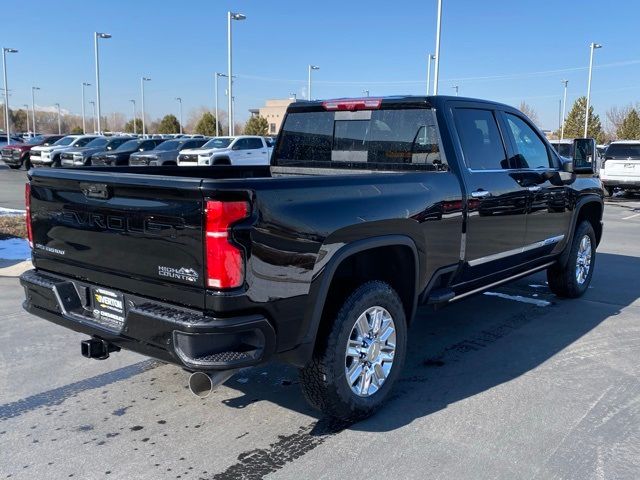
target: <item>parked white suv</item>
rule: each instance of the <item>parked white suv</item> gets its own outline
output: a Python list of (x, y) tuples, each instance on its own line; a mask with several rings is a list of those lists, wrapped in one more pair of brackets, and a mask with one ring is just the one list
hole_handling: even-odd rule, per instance
[(35, 167), (42, 166), (60, 166), (60, 157), (61, 153), (74, 148), (83, 147), (91, 141), (98, 137), (98, 135), (69, 135), (62, 138), (51, 145), (47, 146), (38, 146), (31, 149), (29, 158), (31, 165)]
[(258, 136), (235, 136), (233, 137), (215, 137), (199, 148), (195, 149), (186, 149), (180, 152), (177, 159), (178, 166), (200, 166), (223, 165), (269, 165), (272, 151), (272, 147), (265, 138)]
[(608, 195), (612, 195), (616, 187), (622, 190), (640, 190), (640, 140), (630, 140), (626, 141), (613, 141), (607, 148), (602, 166), (600, 172), (600, 178)]

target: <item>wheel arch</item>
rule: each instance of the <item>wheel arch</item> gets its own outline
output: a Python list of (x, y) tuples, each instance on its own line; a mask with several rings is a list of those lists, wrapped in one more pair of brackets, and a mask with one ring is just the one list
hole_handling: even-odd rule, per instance
[[(340, 281), (346, 273), (345, 269), (356, 268), (364, 262), (382, 258), (387, 261), (384, 267), (376, 264), (371, 269), (377, 274), (365, 279), (388, 281), (397, 292), (402, 300), (408, 323), (412, 319), (415, 313), (419, 296), (419, 261), (418, 250), (414, 241), (406, 235), (386, 235), (354, 241), (342, 247), (334, 254), (323, 268), (322, 273), (315, 281), (317, 285), (312, 284), (307, 311), (310, 319), (307, 330), (301, 343), (314, 346), (321, 330), (321, 325), (327, 321), (336, 305), (330, 305), (331, 300), (336, 298), (333, 294), (338, 293), (338, 297), (345, 294), (339, 291), (340, 285), (335, 281)], [(366, 278), (350, 277), (354, 285)], [(389, 269), (389, 263), (395, 267)], [(400, 271), (408, 275), (399, 275)], [(310, 348), (309, 355), (314, 350)], [(412, 273), (405, 269), (410, 268)]]
[(601, 197), (594, 195), (589, 195), (580, 199), (577, 203), (573, 215), (566, 245), (560, 259), (560, 265), (566, 265), (573, 240), (574, 233), (577, 227), (583, 220), (587, 220), (592, 224), (596, 237), (596, 245), (599, 245), (603, 232), (603, 226), (602, 219), (604, 204)]

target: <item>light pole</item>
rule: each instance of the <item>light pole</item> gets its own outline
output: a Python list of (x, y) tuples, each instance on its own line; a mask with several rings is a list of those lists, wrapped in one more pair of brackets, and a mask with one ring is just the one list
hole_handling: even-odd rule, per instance
[(90, 86), (91, 86), (91, 84), (86, 82), (82, 82), (82, 124), (83, 134), (86, 134), (85, 110), (85, 87)]
[(9, 107), (7, 78), (6, 59), (6, 53), (16, 53), (19, 51), (15, 49), (3, 47), (2, 51), (3, 57), (3, 65), (4, 85), (5, 107), (5, 120), (6, 130), (7, 144), (9, 145), (11, 142), (10, 130), (9, 117)]
[(455, 95), (458, 96), (459, 94), (459, 86), (457, 85), (453, 85), (452, 87), (455, 91)]
[(40, 90), (40, 87), (34, 86), (32, 86), (32, 125), (34, 136), (36, 135), (36, 125), (35, 106), (35, 92), (36, 90)]
[(232, 20), (245, 20), (246, 16), (241, 13), (236, 13), (228, 11), (228, 51), (228, 105), (229, 127), (229, 135), (234, 135), (234, 130), (233, 101), (232, 80), (233, 76), (232, 71), (232, 32), (231, 30)]
[(216, 136), (219, 136), (219, 119), (218, 114), (219, 116), (218, 101), (218, 78), (221, 77), (227, 77), (227, 75), (223, 73), (217, 72), (215, 72), (215, 110), (216, 132)]
[(179, 105), (179, 133), (181, 134), (183, 133), (182, 120), (182, 101), (181, 97), (176, 97), (176, 101), (178, 101)]
[(564, 135), (565, 119), (566, 105), (568, 80), (562, 80), (561, 82), (564, 86), (563, 102), (562, 106), (561, 127), (561, 135), (560, 139), (563, 140)]
[(297, 94), (294, 92), (290, 92), (289, 94), (291, 99), (295, 102), (296, 100), (297, 102)]
[(602, 48), (602, 45), (595, 43), (590, 43), (590, 57), (588, 83), (586, 102), (585, 116), (584, 135), (585, 139), (587, 137), (588, 127), (588, 120), (590, 101), (591, 84), (593, 63), (594, 50), (597, 49)]
[(367, 97), (371, 96), (370, 95), (370, 94), (369, 90), (365, 89), (362, 93)]
[(312, 70), (318, 70), (321, 68), (318, 66), (309, 64), (308, 67), (308, 79), (307, 100), (311, 101), (310, 100), (312, 99), (311, 94), (311, 74)]
[(93, 123), (93, 130), (95, 134), (96, 132), (96, 103), (97, 102), (93, 101), (88, 102), (92, 105), (93, 111), (93, 117), (92, 115)]
[(145, 108), (144, 87), (144, 82), (146, 81), (150, 81), (151, 79), (152, 78), (144, 77), (145, 76), (141, 77), (141, 98), (142, 102), (141, 104), (142, 126), (142, 131), (143, 139), (146, 135), (145, 114)]
[(440, 51), (441, 32), (442, 10), (442, 0), (438, 0), (437, 15), (436, 43), (435, 54), (434, 80), (434, 87), (433, 94), (437, 96), (438, 90), (439, 71)]
[(94, 32), (95, 63), (96, 83), (96, 93), (97, 115), (97, 133), (101, 132), (101, 121), (100, 117), (101, 113), (101, 104), (100, 87), (99, 64), (99, 57), (98, 40), (99, 38), (106, 39), (111, 38), (111, 35), (107, 33)]
[(57, 111), (58, 129), (58, 133), (60, 136), (61, 132), (61, 118), (60, 105), (59, 103), (55, 103), (56, 108), (57, 106)]
[(23, 104), (24, 109), (25, 107), (26, 124), (27, 132), (30, 132), (29, 125), (29, 108), (28, 104)]
[(431, 68), (432, 60), (436, 59), (434, 54), (429, 54), (427, 58), (428, 63), (427, 68), (427, 72), (426, 91), (428, 96), (430, 93), (431, 71)]
[(136, 101), (133, 99), (129, 100), (132, 104), (132, 115), (133, 113), (132, 120), (134, 132), (134, 135), (137, 135), (136, 116)]

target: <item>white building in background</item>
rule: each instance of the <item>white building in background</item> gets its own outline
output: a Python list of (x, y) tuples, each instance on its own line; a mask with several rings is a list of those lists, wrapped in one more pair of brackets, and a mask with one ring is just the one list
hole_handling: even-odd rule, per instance
[(276, 135), (279, 131), (288, 105), (297, 100), (289, 98), (287, 99), (271, 99), (266, 101), (264, 106), (256, 109), (250, 109), (249, 111), (252, 116), (260, 116), (265, 118), (268, 123), (268, 135)]

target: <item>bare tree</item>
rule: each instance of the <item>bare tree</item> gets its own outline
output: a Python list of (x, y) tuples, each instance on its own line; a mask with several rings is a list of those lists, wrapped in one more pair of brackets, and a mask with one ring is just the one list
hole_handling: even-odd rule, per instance
[(535, 124), (537, 125), (538, 123), (538, 116), (536, 111), (528, 104), (524, 101), (521, 101), (521, 102), (518, 108), (523, 113)]

